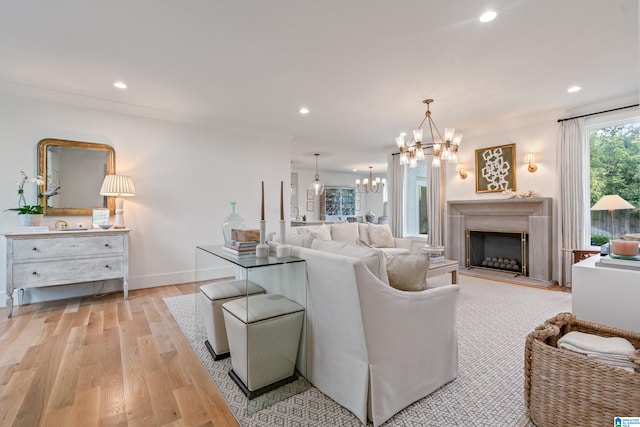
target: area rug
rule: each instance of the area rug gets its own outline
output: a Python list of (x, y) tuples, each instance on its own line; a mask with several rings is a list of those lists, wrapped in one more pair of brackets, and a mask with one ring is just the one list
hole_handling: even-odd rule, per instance
[[(459, 375), (457, 379), (401, 411), (388, 421), (384, 426), (533, 426), (526, 416), (524, 402), (524, 346), (526, 335), (545, 320), (563, 311), (571, 311), (571, 294), (509, 284), (473, 277), (459, 275), (460, 294), (458, 315), (459, 347)], [(229, 359), (214, 362), (204, 345), (206, 334), (202, 321), (195, 322), (196, 298), (192, 295), (165, 298), (165, 302), (191, 345), (241, 425), (246, 426), (362, 426), (354, 415), (324, 395), (314, 387), (271, 405), (257, 412), (247, 410), (247, 400), (227, 374), (232, 365)], [(450, 275), (430, 279), (431, 284), (436, 286), (446, 284)], [(438, 326), (424, 324), (425, 328)]]

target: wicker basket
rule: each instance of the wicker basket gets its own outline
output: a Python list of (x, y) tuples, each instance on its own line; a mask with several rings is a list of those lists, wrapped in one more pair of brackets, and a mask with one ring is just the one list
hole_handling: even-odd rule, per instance
[(538, 427), (557, 426), (612, 426), (614, 417), (640, 417), (640, 373), (634, 373), (593, 360), (571, 351), (557, 348), (557, 339), (571, 331), (578, 331), (606, 337), (622, 337), (630, 341), (636, 349), (635, 363), (640, 364), (640, 334), (578, 320), (570, 313), (561, 313), (537, 328), (527, 336), (525, 347), (525, 402), (528, 415)]

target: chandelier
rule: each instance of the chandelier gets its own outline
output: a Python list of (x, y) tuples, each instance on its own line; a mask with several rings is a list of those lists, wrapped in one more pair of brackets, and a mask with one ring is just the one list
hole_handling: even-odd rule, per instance
[(315, 176), (314, 181), (309, 185), (308, 189), (313, 191), (315, 195), (321, 195), (324, 191), (324, 184), (320, 181), (318, 171), (318, 158), (320, 154), (316, 153), (314, 154), (316, 163)]
[[(457, 152), (462, 138), (462, 134), (455, 134), (455, 128), (444, 128), (444, 139), (431, 117), (430, 104), (434, 102), (433, 99), (426, 99), (422, 102), (427, 104), (427, 110), (424, 118), (416, 130), (413, 131), (413, 137), (406, 144), (404, 138), (405, 134), (402, 134), (394, 139), (400, 150), (400, 165), (409, 165), (410, 168), (415, 168), (418, 161), (425, 159), (424, 148), (432, 148), (433, 152), (433, 156), (432, 167), (440, 167), (441, 160), (447, 160), (457, 164)], [(428, 127), (431, 138), (431, 142), (423, 142), (423, 126), (428, 119)]]
[(356, 178), (356, 190), (361, 193), (377, 193), (381, 191), (386, 183), (386, 179), (378, 177), (374, 180), (372, 176), (372, 166), (369, 166), (369, 178), (364, 178), (362, 181), (362, 189), (361, 186), (361, 180)]

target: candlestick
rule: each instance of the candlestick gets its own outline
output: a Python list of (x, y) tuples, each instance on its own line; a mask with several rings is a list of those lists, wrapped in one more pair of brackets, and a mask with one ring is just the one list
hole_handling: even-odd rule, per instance
[(280, 220), (279, 228), (280, 234), (280, 239), (279, 239), (282, 244), (286, 243), (286, 221), (284, 220)]
[(262, 181), (261, 198), (261, 220), (264, 221), (265, 219), (265, 214), (264, 195), (264, 181)]
[(284, 220), (284, 211), (283, 192), (283, 181), (281, 181), (280, 196), (280, 219), (281, 221)]
[(261, 219), (259, 223), (260, 227), (260, 243), (256, 247), (256, 257), (261, 258), (265, 258), (269, 256), (269, 246), (265, 243), (266, 231), (266, 221)]

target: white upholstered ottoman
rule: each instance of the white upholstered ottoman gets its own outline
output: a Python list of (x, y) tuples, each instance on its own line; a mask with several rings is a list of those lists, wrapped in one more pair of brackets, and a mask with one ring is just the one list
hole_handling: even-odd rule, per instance
[(294, 373), (300, 338), (304, 317), (304, 307), (297, 303), (281, 295), (273, 294), (262, 294), (234, 300), (222, 305), (231, 354), (232, 369), (229, 374), (249, 398), (257, 396), (271, 389), (296, 379)]
[(235, 280), (228, 282), (212, 282), (200, 286), (200, 298), (204, 321), (206, 327), (207, 337), (205, 344), (207, 348), (215, 360), (219, 360), (229, 356), (229, 346), (221, 307), (224, 303), (253, 294), (264, 293), (264, 289), (249, 280), (248, 285), (245, 280)]

